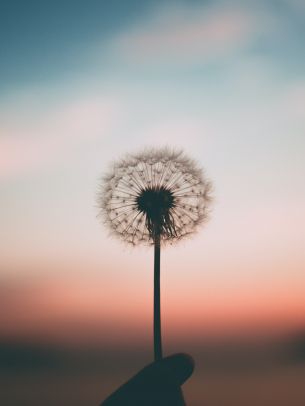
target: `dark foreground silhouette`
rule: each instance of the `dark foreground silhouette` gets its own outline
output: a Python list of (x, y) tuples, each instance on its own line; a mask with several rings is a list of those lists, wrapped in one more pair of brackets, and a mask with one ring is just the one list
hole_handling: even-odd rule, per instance
[(185, 406), (181, 385), (191, 376), (194, 368), (194, 361), (188, 354), (176, 354), (162, 359), (147, 366), (107, 398), (100, 406), (153, 406)]

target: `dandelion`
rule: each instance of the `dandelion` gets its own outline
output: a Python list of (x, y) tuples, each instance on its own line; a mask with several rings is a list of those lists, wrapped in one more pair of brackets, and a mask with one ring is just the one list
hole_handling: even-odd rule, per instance
[(112, 169), (103, 179), (98, 197), (100, 213), (113, 234), (125, 242), (134, 246), (139, 244), (154, 245), (154, 348), (155, 360), (162, 359), (161, 325), (160, 310), (160, 250), (162, 245), (175, 242), (194, 233), (200, 225), (206, 221), (208, 217), (211, 198), (211, 184), (205, 177), (203, 172), (194, 161), (189, 158), (181, 151), (172, 151), (168, 149), (151, 149), (137, 154), (129, 155), (113, 165)]

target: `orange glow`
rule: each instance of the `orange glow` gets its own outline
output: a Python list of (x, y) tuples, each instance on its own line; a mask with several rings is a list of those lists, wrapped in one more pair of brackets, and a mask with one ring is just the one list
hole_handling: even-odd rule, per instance
[[(1, 297), (1, 325), (0, 336), (5, 337), (44, 337), (49, 339), (77, 341), (88, 340), (110, 342), (114, 339), (120, 341), (122, 334), (127, 341), (134, 339), (140, 340), (151, 335), (152, 321), (152, 289), (149, 285), (150, 279), (147, 272), (147, 283), (141, 290), (136, 288), (133, 292), (124, 281), (105, 281), (100, 277), (88, 278), (64, 275), (30, 283), (13, 283), (6, 288), (7, 294)], [(285, 286), (275, 289), (270, 286), (263, 286), (260, 290), (258, 285), (252, 284), (236, 291), (236, 289), (211, 292), (210, 287), (196, 287), (189, 289), (181, 285), (173, 291), (165, 285), (162, 297), (162, 313), (164, 337), (196, 340), (213, 335), (266, 333), (291, 331), (305, 325), (305, 301), (301, 289), (287, 290)]]

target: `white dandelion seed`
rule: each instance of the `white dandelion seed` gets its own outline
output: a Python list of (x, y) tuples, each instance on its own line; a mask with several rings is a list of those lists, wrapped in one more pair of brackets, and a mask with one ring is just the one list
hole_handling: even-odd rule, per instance
[(155, 360), (162, 359), (160, 304), (160, 247), (166, 242), (172, 243), (193, 234), (201, 224), (207, 220), (211, 201), (211, 183), (205, 177), (203, 172), (192, 159), (188, 158), (182, 151), (174, 151), (165, 148), (146, 150), (138, 154), (128, 155), (113, 165), (111, 171), (103, 177), (98, 197), (99, 213), (103, 218), (112, 233), (128, 244), (136, 245), (141, 244), (154, 245), (154, 346)]
[(102, 183), (98, 198), (100, 212), (111, 232), (127, 243), (134, 245), (143, 244), (154, 244), (157, 237), (162, 244), (168, 242), (172, 243), (192, 234), (208, 217), (211, 198), (211, 182), (204, 177), (203, 172), (194, 161), (185, 156), (181, 151), (176, 152), (165, 149), (153, 149), (132, 155), (128, 155), (120, 161), (113, 165), (111, 172), (104, 177)]

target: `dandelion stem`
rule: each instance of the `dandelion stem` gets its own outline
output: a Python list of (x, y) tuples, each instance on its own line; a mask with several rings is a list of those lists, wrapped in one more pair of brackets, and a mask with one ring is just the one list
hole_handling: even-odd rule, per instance
[(156, 235), (154, 239), (154, 360), (156, 361), (162, 359), (162, 350), (161, 327), (160, 302), (160, 235)]

